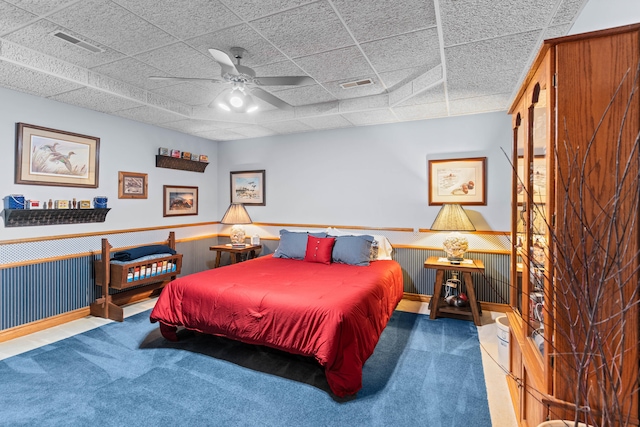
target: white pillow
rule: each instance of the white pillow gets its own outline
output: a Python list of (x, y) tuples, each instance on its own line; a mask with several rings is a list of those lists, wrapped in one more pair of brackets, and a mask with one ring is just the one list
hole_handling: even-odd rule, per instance
[(358, 235), (368, 235), (372, 236), (377, 244), (378, 248), (377, 260), (392, 260), (392, 256), (393, 247), (385, 236), (372, 234), (368, 233), (358, 233), (346, 232), (332, 227), (328, 227), (325, 231), (329, 236), (335, 236)]

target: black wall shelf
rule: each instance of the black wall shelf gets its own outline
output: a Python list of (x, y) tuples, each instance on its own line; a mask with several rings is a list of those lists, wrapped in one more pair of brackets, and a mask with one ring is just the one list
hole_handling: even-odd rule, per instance
[(99, 222), (104, 222), (108, 213), (111, 208), (102, 208), (100, 209), (4, 209), (2, 213), (3, 215), (5, 227), (13, 227), (36, 226), (48, 225), (71, 224)]
[(156, 167), (160, 167), (165, 168), (183, 170), (204, 173), (205, 170), (209, 163), (167, 156), (160, 155), (156, 155)]

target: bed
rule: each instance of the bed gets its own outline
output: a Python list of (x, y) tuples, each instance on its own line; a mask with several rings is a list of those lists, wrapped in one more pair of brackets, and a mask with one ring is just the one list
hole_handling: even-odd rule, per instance
[[(161, 335), (170, 340), (177, 340), (176, 332), (178, 327), (229, 338), (247, 343), (263, 345), (296, 354), (314, 357), (324, 369), (331, 392), (340, 397), (355, 394), (362, 386), (362, 367), (373, 351), (384, 328), (403, 294), (402, 272), (399, 263), (390, 259), (378, 259), (362, 265), (349, 264), (332, 259), (328, 262), (309, 261), (285, 256), (276, 250), (275, 254), (224, 267), (185, 276), (170, 282), (163, 290), (150, 316), (151, 322), (160, 322)], [(279, 249), (283, 248), (282, 233)], [(317, 241), (324, 238), (308, 237)]]

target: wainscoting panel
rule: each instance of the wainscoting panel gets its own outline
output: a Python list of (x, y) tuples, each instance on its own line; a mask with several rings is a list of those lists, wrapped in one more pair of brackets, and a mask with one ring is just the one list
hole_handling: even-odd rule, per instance
[[(86, 307), (101, 293), (101, 288), (95, 285), (93, 261), (98, 255), (81, 255), (71, 258), (5, 268), (0, 269), (0, 331)], [(503, 304), (509, 301), (509, 255), (505, 254), (473, 252), (466, 255), (470, 257), (481, 259), (485, 265), (486, 271), (484, 275), (474, 274), (473, 278), (478, 300)], [(428, 256), (443, 256), (442, 250), (415, 248), (395, 248), (393, 257), (402, 265), (405, 292), (432, 296), (436, 271), (422, 267)], [(215, 252), (208, 250), (210, 246), (229, 242), (227, 237), (206, 237), (189, 239), (177, 243), (177, 251), (183, 254), (183, 267), (181, 276), (213, 268), (215, 260)], [(278, 240), (263, 239), (261, 255), (272, 254), (278, 246)], [(223, 258), (223, 265), (229, 262), (228, 258)]]
[(95, 290), (93, 274), (93, 256), (82, 257), (22, 266), (0, 270), (0, 330), (6, 329), (78, 309), (88, 306), (95, 298)]
[[(482, 260), (485, 266), (485, 274), (472, 274), (477, 300), (494, 303), (507, 304), (509, 300), (510, 268), (510, 255), (500, 253), (478, 253), (466, 253), (466, 257)], [(424, 261), (431, 256), (444, 256), (443, 250), (404, 248), (396, 248), (392, 257), (402, 265), (404, 280), (404, 292), (428, 295), (433, 295), (435, 276), (435, 269), (424, 269)], [(451, 272), (445, 272), (444, 281), (451, 277)], [(461, 280), (461, 274), (457, 277)]]

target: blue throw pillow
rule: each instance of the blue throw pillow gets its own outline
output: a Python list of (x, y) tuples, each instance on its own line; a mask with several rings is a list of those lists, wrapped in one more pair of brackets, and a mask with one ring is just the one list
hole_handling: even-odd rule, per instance
[(285, 258), (290, 259), (303, 260), (306, 254), (307, 240), (309, 235), (322, 238), (327, 237), (327, 234), (323, 232), (314, 233), (300, 232), (293, 232), (283, 229), (280, 232), (280, 240), (278, 248), (275, 251), (273, 257), (276, 258)]
[(370, 258), (371, 246), (374, 239), (371, 235), (354, 235), (352, 236), (338, 236), (334, 245), (332, 256), (333, 262), (361, 266), (368, 266), (370, 263)]

